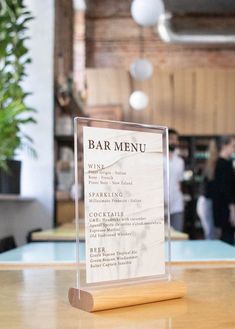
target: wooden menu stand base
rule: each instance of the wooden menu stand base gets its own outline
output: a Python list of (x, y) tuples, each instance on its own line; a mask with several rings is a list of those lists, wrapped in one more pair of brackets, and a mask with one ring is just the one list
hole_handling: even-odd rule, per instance
[(70, 288), (68, 293), (69, 301), (72, 306), (83, 310), (89, 312), (99, 311), (104, 310), (129, 306), (149, 303), (183, 297), (186, 293), (186, 285), (181, 281), (169, 280), (171, 281), (153, 281), (122, 285), (123, 286), (116, 285), (105, 287), (94, 287), (84, 290), (80, 290), (80, 300), (79, 297), (79, 290), (75, 288)]

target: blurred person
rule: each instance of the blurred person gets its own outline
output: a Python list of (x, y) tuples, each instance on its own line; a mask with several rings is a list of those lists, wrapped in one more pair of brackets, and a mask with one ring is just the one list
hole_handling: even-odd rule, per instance
[(179, 144), (178, 137), (179, 136), (177, 131), (173, 129), (169, 129), (169, 188), (169, 206), (170, 218), (171, 226), (175, 229), (179, 231), (183, 231), (184, 221), (184, 205), (183, 194), (181, 190), (181, 184), (183, 180), (184, 168), (185, 168), (183, 159), (179, 155), (178, 149)]
[(218, 149), (215, 140), (211, 140), (209, 144), (209, 149), (208, 147), (209, 155), (208, 160), (207, 160), (204, 172), (204, 176), (202, 190), (202, 195), (198, 197), (197, 206), (197, 213), (200, 219), (204, 233), (205, 239), (211, 239), (215, 238), (215, 231), (213, 213), (212, 197), (213, 189), (214, 178), (215, 168), (218, 157)]
[(219, 156), (216, 162), (214, 172), (212, 193), (213, 213), (215, 224), (215, 226), (221, 228), (221, 240), (230, 244), (234, 244), (235, 217), (235, 177), (231, 159), (233, 154), (235, 151), (235, 138), (230, 136), (221, 137), (219, 145)]

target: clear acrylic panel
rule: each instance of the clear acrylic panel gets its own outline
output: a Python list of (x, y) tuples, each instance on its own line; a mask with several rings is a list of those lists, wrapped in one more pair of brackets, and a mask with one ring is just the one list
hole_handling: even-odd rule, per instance
[(169, 196), (168, 143), (168, 129), (164, 127), (102, 120), (87, 118), (75, 118), (75, 197), (77, 246), (77, 288), (82, 289), (93, 286), (103, 286), (150, 280), (171, 280), (170, 265), (170, 228), (168, 204)]

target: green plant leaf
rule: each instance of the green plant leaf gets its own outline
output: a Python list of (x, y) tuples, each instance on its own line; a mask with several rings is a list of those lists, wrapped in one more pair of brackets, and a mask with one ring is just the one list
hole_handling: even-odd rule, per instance
[(31, 115), (37, 111), (26, 105), (25, 98), (32, 93), (23, 90), (21, 82), (25, 79), (26, 73), (26, 66), (31, 63), (31, 59), (28, 55), (28, 49), (24, 42), (29, 38), (27, 34), (28, 24), (33, 18), (31, 12), (27, 10), (23, 0), (0, 0), (0, 89), (0, 168), (7, 169), (7, 159), (13, 158), (18, 149), (26, 149), (29, 154), (35, 156), (36, 152), (33, 148), (33, 142), (32, 138), (25, 134), (22, 129), (25, 124), (35, 124), (37, 120)]

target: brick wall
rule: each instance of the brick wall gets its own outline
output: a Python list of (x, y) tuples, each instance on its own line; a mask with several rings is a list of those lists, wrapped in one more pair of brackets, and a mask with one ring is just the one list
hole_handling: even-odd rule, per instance
[[(131, 17), (130, 10), (131, 0), (89, 0), (88, 5), (86, 24), (86, 67), (119, 67), (127, 69), (132, 61), (139, 56), (140, 50), (140, 28)], [(202, 49), (182, 46), (168, 45), (162, 42), (151, 28), (143, 28), (144, 45), (146, 57), (151, 60), (154, 65), (159, 68), (166, 69), (199, 67), (216, 68), (214, 67), (223, 68), (235, 66), (235, 53), (234, 49)]]
[(72, 0), (55, 0), (55, 34), (54, 63), (54, 69), (55, 81), (57, 81), (59, 76), (67, 76), (72, 73), (73, 67), (73, 5)]

